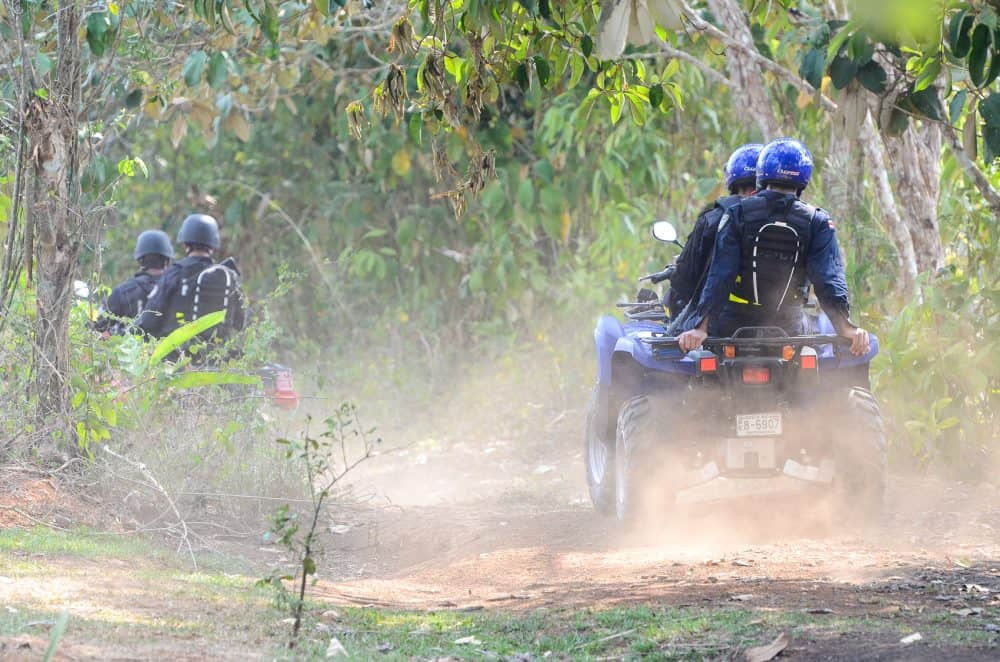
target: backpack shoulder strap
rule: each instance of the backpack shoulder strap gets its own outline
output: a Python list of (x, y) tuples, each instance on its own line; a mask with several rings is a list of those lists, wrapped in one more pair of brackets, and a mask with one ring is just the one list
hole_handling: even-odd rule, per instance
[(767, 214), (770, 206), (769, 200), (761, 196), (751, 196), (746, 198), (745, 198), (739, 203), (742, 207), (745, 215)]

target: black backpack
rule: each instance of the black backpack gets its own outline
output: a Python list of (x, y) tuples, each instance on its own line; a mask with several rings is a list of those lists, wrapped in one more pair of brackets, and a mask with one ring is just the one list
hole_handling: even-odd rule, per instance
[(169, 309), (166, 313), (167, 333), (188, 322), (192, 322), (213, 312), (222, 311), (226, 313), (224, 322), (200, 335), (206, 340), (226, 341), (236, 333), (246, 328), (247, 316), (243, 291), (238, 271), (224, 263), (217, 263), (182, 277), (179, 288), (169, 304)]

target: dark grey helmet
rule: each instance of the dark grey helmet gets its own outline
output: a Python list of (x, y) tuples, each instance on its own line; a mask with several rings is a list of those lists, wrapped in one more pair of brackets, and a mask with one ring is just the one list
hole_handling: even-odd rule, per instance
[(175, 255), (174, 249), (171, 241), (169, 237), (165, 232), (158, 230), (148, 230), (141, 233), (137, 239), (134, 251), (134, 259), (137, 260), (146, 255), (160, 255), (169, 259), (173, 259)]
[(205, 214), (190, 214), (183, 222), (177, 238), (178, 243), (197, 244), (205, 245), (217, 250), (220, 246), (220, 237), (217, 221), (212, 217)]

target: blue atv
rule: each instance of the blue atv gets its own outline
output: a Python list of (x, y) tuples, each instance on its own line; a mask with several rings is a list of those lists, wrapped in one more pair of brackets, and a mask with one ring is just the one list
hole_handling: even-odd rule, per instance
[[(745, 327), (726, 338), (707, 338), (702, 349), (682, 354), (668, 328), (670, 322), (659, 299), (639, 296), (640, 301), (617, 304), (624, 309), (625, 324), (613, 316), (601, 316), (595, 330), (598, 376), (587, 410), (584, 456), (590, 496), (597, 511), (626, 522), (647, 514), (668, 512), (676, 504), (741, 497), (753, 494), (777, 494), (821, 490), (833, 497), (837, 513), (860, 525), (877, 520), (882, 515), (886, 475), (886, 441), (878, 404), (869, 389), (868, 365), (879, 349), (876, 337), (867, 356), (851, 356), (849, 341), (837, 335), (826, 315), (804, 313), (808, 335), (790, 336), (778, 327)], [(662, 220), (653, 225), (656, 239), (677, 243), (674, 228)], [(672, 266), (641, 279), (656, 283), (670, 279)]]

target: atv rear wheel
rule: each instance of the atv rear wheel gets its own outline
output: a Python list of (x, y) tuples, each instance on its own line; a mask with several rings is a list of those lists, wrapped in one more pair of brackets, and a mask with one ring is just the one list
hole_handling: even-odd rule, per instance
[(588, 402), (586, 418), (584, 458), (585, 458), (587, 482), (591, 499), (596, 510), (603, 515), (609, 515), (614, 512), (615, 468), (614, 464), (615, 448), (615, 441), (608, 438), (607, 413), (600, 417), (599, 386), (595, 386)]
[(647, 496), (644, 492), (648, 487), (649, 464), (642, 461), (643, 450), (650, 450), (644, 437), (650, 433), (651, 410), (648, 398), (644, 396), (637, 396), (626, 401), (622, 406), (619, 413), (616, 431), (615, 462), (615, 513), (618, 520), (625, 523), (633, 523), (645, 513)]
[(835, 494), (843, 516), (851, 524), (869, 525), (878, 523), (884, 515), (887, 477), (887, 447), (883, 423), (878, 403), (870, 392), (860, 387), (853, 387), (848, 390), (846, 406), (846, 424), (837, 441), (837, 474), (834, 484)]

